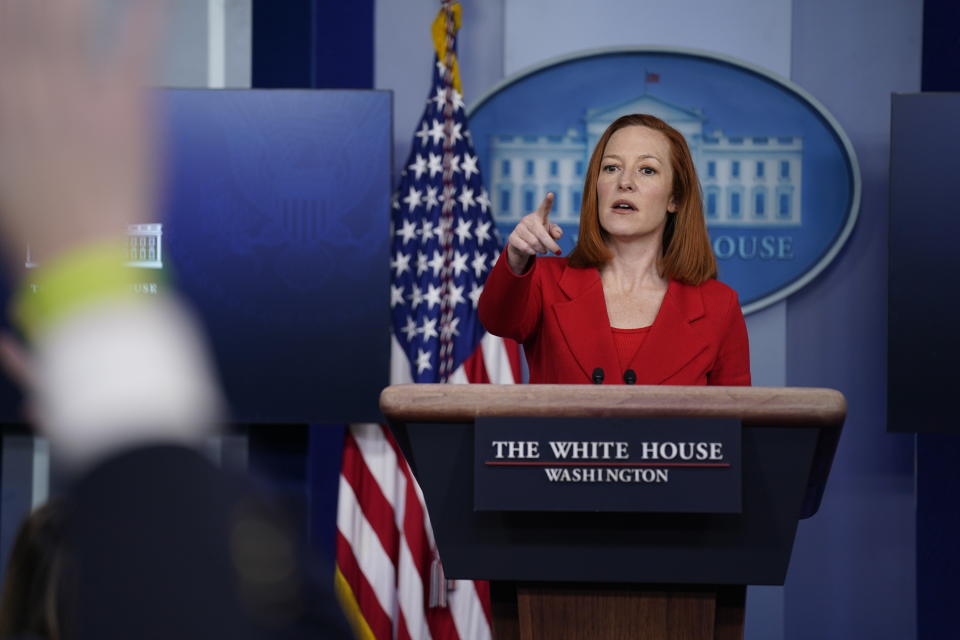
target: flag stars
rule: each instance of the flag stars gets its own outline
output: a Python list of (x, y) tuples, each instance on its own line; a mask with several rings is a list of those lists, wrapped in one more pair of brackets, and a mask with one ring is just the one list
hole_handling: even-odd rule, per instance
[(390, 265), (392, 269), (396, 269), (396, 277), (399, 277), (403, 273), (409, 270), (410, 255), (398, 252), (395, 257), (391, 262)]
[(491, 197), (482, 185), (479, 157), (471, 146), (463, 95), (448, 82), (449, 66), (437, 58), (433, 85), (427, 97), (424, 113), (414, 133), (413, 149), (400, 175), (401, 182), (391, 201), (393, 212), (390, 228), (391, 258), (390, 308), (396, 313), (393, 332), (405, 347), (415, 381), (432, 381), (447, 377), (458, 364), (454, 355), (475, 338), (473, 317), (483, 290), (482, 282), (497, 260), (498, 233), (493, 219)]
[(429, 209), (438, 206), (439, 204), (438, 194), (439, 190), (437, 187), (428, 186), (424, 198), (424, 202), (425, 206)]
[(479, 299), (483, 291), (483, 286), (475, 282), (472, 286), (471, 290), (468, 296), (471, 300), (475, 310), (477, 308)]
[[(436, 119), (432, 119), (432, 126), (429, 131), (428, 135), (431, 137), (433, 145), (439, 145), (444, 137), (444, 125)], [(459, 135), (459, 131), (455, 135)]]
[(476, 251), (471, 266), (477, 279), (480, 279), (483, 273), (487, 270), (486, 261), (487, 256), (483, 253), (479, 251)]
[(417, 334), (417, 327), (416, 323), (412, 317), (408, 315), (405, 326), (401, 329), (401, 333), (405, 334), (407, 342), (412, 341)]
[(431, 358), (431, 353), (418, 348), (417, 351), (416, 366), (418, 375), (423, 373), (426, 370), (432, 370), (432, 366), (430, 362)]
[(433, 276), (438, 277), (440, 272), (443, 267), (444, 261), (443, 255), (438, 251), (435, 250), (432, 259), (428, 262), (429, 266), (433, 271)]
[(431, 178), (443, 171), (442, 162), (442, 155), (438, 154), (428, 153), (428, 168)]
[(477, 202), (480, 206), (483, 213), (486, 214), (492, 203), (491, 202), (488, 194), (485, 188), (481, 188), (481, 194), (476, 198)]
[(432, 309), (435, 305), (439, 305), (441, 301), (441, 287), (433, 284), (429, 284), (427, 293), (424, 296), (424, 300), (428, 305), (428, 309)]
[(450, 322), (441, 326), (440, 335), (441, 333), (441, 339), (445, 341), (459, 335), (459, 331), (458, 326), (461, 318), (453, 317)]
[(477, 225), (474, 232), (478, 245), (488, 242), (491, 238), (489, 231), (491, 224), (488, 220), (482, 223)]
[(455, 277), (460, 277), (461, 273), (467, 269), (467, 262), (469, 255), (466, 253), (461, 253), (456, 251), (452, 262), (451, 267), (455, 274)]
[(463, 244), (473, 236), (469, 228), (472, 226), (472, 221), (462, 218), (457, 223), (456, 231), (454, 232), (457, 237), (460, 244)]
[(403, 199), (402, 201), (408, 205), (408, 213), (412, 213), (416, 207), (421, 203), (421, 192), (412, 185), (410, 185), (408, 193)]
[(469, 180), (473, 173), (479, 174), (479, 170), (477, 166), (478, 158), (469, 154), (464, 154), (463, 160), (461, 166), (464, 173), (464, 177)]
[(404, 300), (404, 289), (402, 286), (398, 286), (391, 284), (390, 289), (390, 305), (392, 309), (394, 307), (398, 304), (403, 304)]
[(420, 251), (417, 251), (417, 264), (416, 268), (417, 276), (419, 276), (428, 269), (427, 255)]
[(436, 104), (436, 109), (442, 109), (447, 99), (447, 89), (441, 87), (437, 87), (434, 96), (429, 100)]
[(422, 326), (417, 329), (417, 332), (421, 334), (421, 337), (424, 343), (428, 342), (430, 339), (438, 337), (438, 333), (436, 327), (438, 320), (435, 318), (424, 318)]
[(463, 109), (465, 105), (462, 94), (455, 89), (452, 89), (452, 97), (453, 107), (456, 112)]
[(416, 156), (414, 163), (409, 165), (407, 168), (415, 173), (415, 179), (419, 180), (424, 172), (427, 170), (427, 163), (425, 158), (418, 153)]
[(470, 207), (475, 206), (474, 193), (471, 188), (464, 186), (458, 199), (464, 212), (466, 212)]
[(464, 286), (457, 286), (451, 284), (449, 288), (449, 303), (450, 307), (455, 308), (457, 305), (465, 303), (465, 299), (463, 295)]
[(426, 145), (426, 141), (430, 134), (430, 130), (425, 121), (421, 122), (421, 128), (414, 134), (418, 139), (419, 137), (420, 145)]
[(428, 242), (435, 234), (434, 229), (434, 225), (432, 221), (428, 219), (424, 219), (421, 226), (421, 231), (419, 232), (421, 236), (421, 242)]
[(416, 235), (416, 225), (412, 220), (406, 219), (402, 222), (402, 226), (396, 233), (403, 241), (404, 247), (410, 241), (414, 239)]
[(409, 295), (410, 306), (412, 310), (416, 310), (417, 306), (423, 302), (423, 295), (422, 291), (418, 285), (414, 284), (412, 287), (410, 297)]

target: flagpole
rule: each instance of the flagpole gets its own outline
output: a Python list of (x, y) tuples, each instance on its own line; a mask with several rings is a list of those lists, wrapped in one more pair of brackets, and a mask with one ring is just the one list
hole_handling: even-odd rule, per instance
[[(442, 6), (445, 16), (445, 40), (443, 81), (444, 99), (444, 140), (442, 162), (443, 174), (443, 200), (440, 223), (440, 241), (443, 254), (443, 263), (441, 285), (441, 307), (440, 322), (441, 328), (448, 327), (452, 320), (454, 308), (450, 303), (451, 268), (453, 257), (452, 231), (455, 188), (453, 180), (454, 149), (453, 80), (455, 24), (451, 0), (442, 0)], [(454, 359), (453, 348), (453, 339), (448, 331), (441, 331), (438, 357), (440, 382), (447, 382), (449, 377), (453, 372)]]

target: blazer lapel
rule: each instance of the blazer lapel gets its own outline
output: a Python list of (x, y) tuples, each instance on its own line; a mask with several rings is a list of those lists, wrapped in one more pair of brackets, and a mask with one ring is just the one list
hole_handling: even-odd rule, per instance
[(570, 301), (556, 304), (553, 308), (561, 331), (574, 358), (589, 380), (597, 366), (603, 369), (606, 383), (615, 383), (621, 379), (621, 373), (608, 317), (599, 272), (595, 269), (576, 269), (566, 266), (559, 282), (560, 288)]
[(708, 342), (692, 322), (704, 315), (702, 295), (699, 288), (690, 286), (671, 280), (660, 309), (648, 336), (633, 360), (634, 367), (637, 373), (637, 384), (659, 385), (682, 368), (708, 347)]

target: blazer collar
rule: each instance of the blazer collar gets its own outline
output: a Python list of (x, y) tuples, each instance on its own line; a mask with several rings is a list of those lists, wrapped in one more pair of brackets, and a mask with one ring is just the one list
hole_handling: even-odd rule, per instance
[[(589, 380), (595, 367), (604, 369), (605, 383), (619, 383), (623, 376), (610, 326), (599, 271), (595, 269), (576, 269), (566, 266), (557, 285), (570, 300), (555, 305), (554, 309), (561, 331), (574, 358)], [(637, 384), (660, 384), (681, 369), (709, 345), (694, 322), (705, 314), (700, 288), (671, 280), (660, 309), (645, 342), (628, 368), (633, 368), (637, 375)]]

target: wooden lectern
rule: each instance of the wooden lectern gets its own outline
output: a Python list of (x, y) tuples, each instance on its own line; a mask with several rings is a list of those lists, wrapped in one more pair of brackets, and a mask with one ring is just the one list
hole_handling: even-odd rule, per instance
[[(628, 638), (692, 640), (742, 639), (746, 584), (783, 585), (799, 519), (814, 515), (821, 499), (846, 412), (845, 397), (835, 390), (811, 388), (511, 385), (397, 385), (383, 390), (380, 404), (422, 487), (447, 578), (491, 580), (495, 637), (499, 640)], [(685, 417), (739, 419), (741, 426), (742, 509), (740, 513), (547, 512), (476, 511), (473, 506), (474, 420), (487, 417), (612, 418), (648, 419)]]

